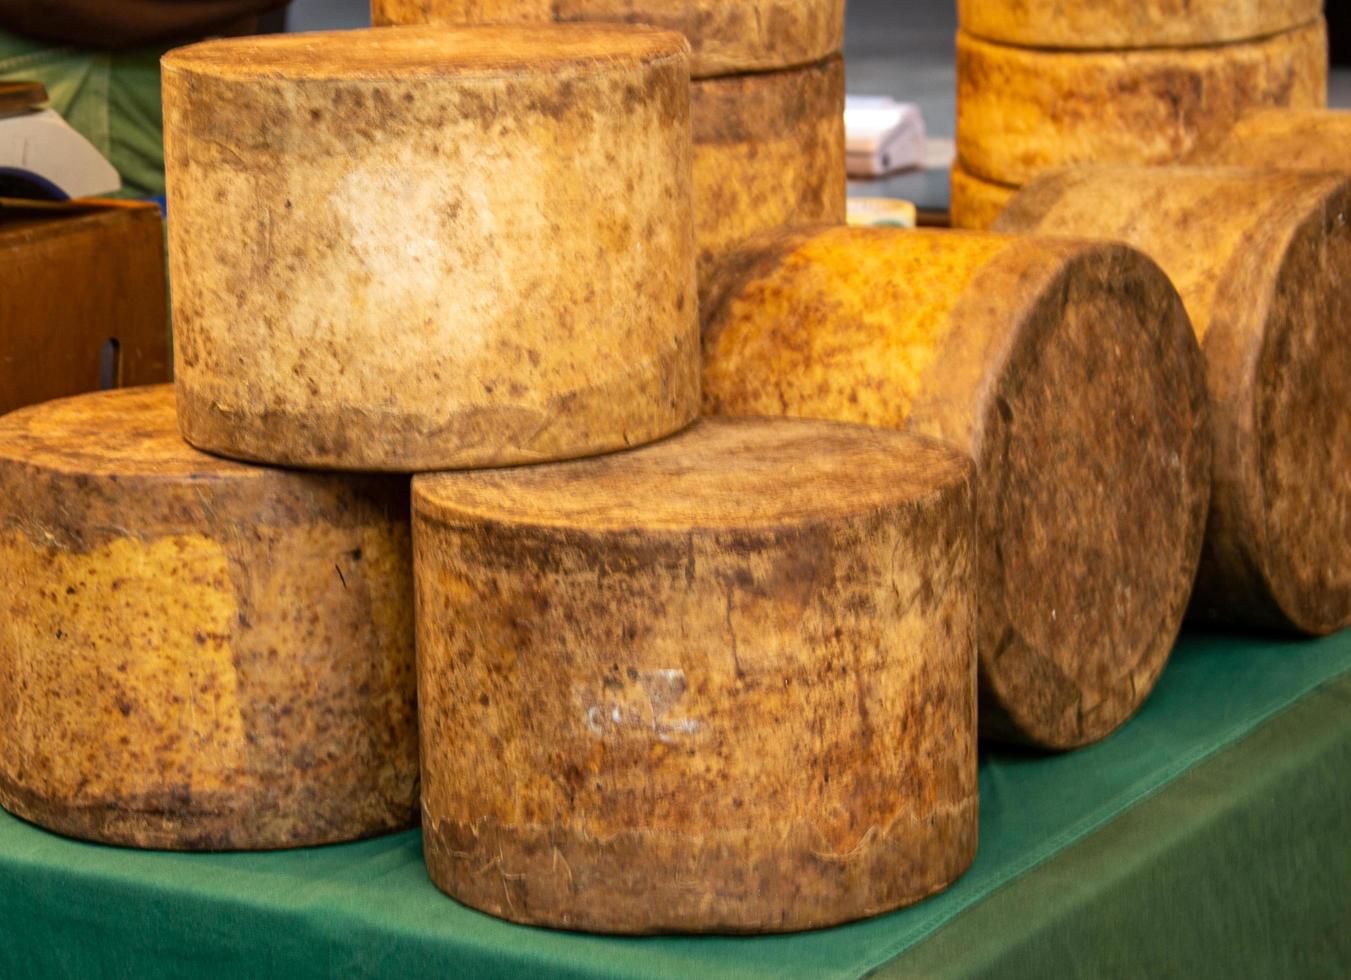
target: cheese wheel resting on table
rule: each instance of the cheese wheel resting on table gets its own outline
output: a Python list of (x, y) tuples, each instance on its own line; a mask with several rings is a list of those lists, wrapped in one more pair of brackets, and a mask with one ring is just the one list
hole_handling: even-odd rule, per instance
[(984, 179), (1020, 186), (1042, 171), (1081, 163), (1154, 165), (1180, 162), (1198, 150), (1218, 143), (1237, 120), (1251, 111), (1272, 107), (1317, 108), (1326, 104), (1328, 41), (1322, 18), (1306, 26), (1256, 41), (1206, 47), (1128, 51), (1074, 51), (1036, 50), (993, 44), (959, 31), (957, 42), (957, 151), (967, 171)]
[(1058, 3), (1045, 0), (957, 0), (959, 26), (970, 35), (1005, 44), (1052, 49), (1127, 49), (1204, 46), (1264, 37), (1299, 27), (1320, 18), (1324, 0), (1072, 0)]
[(841, 419), (910, 430), (948, 440), (975, 459), (979, 484), (981, 731), (985, 735), (1059, 749), (1084, 745), (1109, 733), (1129, 717), (1148, 694), (1167, 659), (1181, 622), (1199, 556), (1207, 499), (1210, 448), (1200, 355), (1179, 297), (1155, 263), (1126, 245), (946, 231), (834, 228), (764, 237), (723, 265), (704, 309), (705, 407), (709, 413), (787, 415)]
[(306, 467), (401, 471), (535, 462), (626, 448), (677, 431), (698, 412), (698, 353), (690, 176), (688, 47), (679, 35), (641, 27), (545, 24), (525, 27), (388, 29), (217, 40), (175, 50), (162, 61), (180, 428), (193, 445), (227, 456)]
[(972, 467), (957, 451), (931, 440), (867, 427), (788, 419), (704, 419), (674, 437), (631, 452), (550, 466), (418, 476), (414, 488), (424, 846), (432, 881), (465, 904), (519, 922), (604, 932), (773, 932), (820, 927), (886, 911), (942, 889), (969, 865), (976, 847), (975, 546)]
[(417, 777), (412, 579), (407, 478), (312, 474), (243, 465), (195, 452), (176, 432), (173, 391), (168, 385), (81, 396), (28, 408), (0, 419), (0, 802), (19, 817), (66, 835), (137, 847), (191, 850), (266, 849), (331, 843), (402, 829), (417, 822)]
[(985, 180), (970, 173), (955, 159), (951, 167), (950, 190), (950, 220), (954, 228), (979, 231), (988, 230), (1008, 201), (1017, 191), (1016, 187)]
[(845, 0), (653, 0), (371, 0), (372, 20), (377, 26), (423, 24), (446, 25), (557, 21), (645, 24), (682, 33), (691, 45), (691, 75), (696, 78), (769, 71), (815, 63), (842, 50)]
[(1351, 370), (1351, 176), (1184, 168), (1105, 168), (1068, 171), (1036, 181), (1015, 197), (996, 224), (1002, 230), (1042, 234), (1070, 234), (1122, 239), (1147, 252), (1167, 271), (1184, 298), (1204, 354), (1214, 433), (1214, 481), (1209, 527), (1192, 611), (1201, 618), (1323, 634), (1351, 624), (1351, 414), (1346, 397)]

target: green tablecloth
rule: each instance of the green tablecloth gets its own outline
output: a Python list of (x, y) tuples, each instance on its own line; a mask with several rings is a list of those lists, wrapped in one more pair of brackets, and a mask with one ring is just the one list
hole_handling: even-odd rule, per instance
[(186, 855), (132, 852), (64, 840), (7, 817), (0, 817), (0, 976), (347, 976), (544, 974), (562, 976), (858, 976), (874, 971), (903, 975), (1297, 975), (1351, 970), (1351, 814), (1346, 790), (1351, 760), (1351, 634), (1310, 642), (1223, 635), (1186, 635), (1152, 698), (1130, 724), (1101, 744), (1061, 757), (992, 750), (981, 761), (981, 848), (974, 867), (949, 891), (908, 910), (839, 928), (785, 937), (614, 939), (516, 927), (467, 910), (437, 893), (423, 872), (416, 832), (345, 846), (263, 855)]

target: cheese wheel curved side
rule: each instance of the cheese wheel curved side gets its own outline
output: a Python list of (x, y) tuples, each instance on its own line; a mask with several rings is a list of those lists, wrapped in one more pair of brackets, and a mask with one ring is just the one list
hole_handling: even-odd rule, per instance
[(7, 416), (0, 424), (0, 741), (0, 805), (62, 834), (128, 846), (182, 850), (265, 849), (325, 844), (403, 829), (417, 822), (417, 764), (410, 535), (406, 478), (318, 475), (244, 466), (196, 453), (177, 436), (170, 387), (118, 391), (53, 402)]
[(691, 44), (691, 74), (696, 78), (779, 70), (814, 63), (843, 50), (845, 0), (681, 0), (675, 4), (667, 0), (372, 0), (372, 18), (375, 25), (449, 25), (555, 21), (560, 22), (644, 24), (682, 33)]
[(958, 161), (954, 161), (951, 168), (950, 185), (950, 220), (953, 228), (977, 231), (989, 230), (1006, 204), (1017, 191), (1016, 187), (985, 180), (969, 173)]
[(957, 45), (958, 100), (957, 152), (969, 172), (988, 180), (1020, 186), (1042, 171), (1085, 163), (1158, 165), (1178, 162), (1221, 141), (1232, 125), (1248, 112), (1271, 107), (1320, 108), (1327, 102), (1327, 29), (1321, 18), (1312, 25), (1257, 41), (1202, 48), (1075, 52), (1033, 50), (989, 43), (959, 31)]
[(959, 26), (975, 37), (1006, 44), (1037, 48), (1074, 49), (1126, 49), (1204, 46), (1260, 38), (1299, 27), (1317, 19), (1322, 14), (1323, 0), (1101, 0), (1048, 3), (1043, 0), (957, 0)]

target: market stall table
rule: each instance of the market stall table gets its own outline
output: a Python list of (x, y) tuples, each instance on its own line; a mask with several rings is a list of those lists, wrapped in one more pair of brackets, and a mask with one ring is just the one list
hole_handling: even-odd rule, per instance
[(440, 895), (425, 875), (417, 831), (341, 846), (268, 854), (195, 855), (136, 852), (66, 840), (0, 815), (0, 975), (110, 976), (594, 976), (903, 976), (1188, 975), (1339, 975), (1351, 965), (1351, 805), (1351, 631), (1313, 642), (1244, 634), (1186, 634), (1152, 697), (1134, 720), (1102, 743), (1062, 756), (989, 749), (981, 762), (981, 846), (974, 866), (951, 890), (907, 910), (829, 930), (765, 938), (709, 937), (618, 939), (514, 926), (472, 911)]

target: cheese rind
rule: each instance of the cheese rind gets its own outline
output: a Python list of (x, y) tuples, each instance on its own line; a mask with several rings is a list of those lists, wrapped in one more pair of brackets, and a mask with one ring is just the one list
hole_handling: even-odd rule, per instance
[(1016, 187), (985, 180), (970, 173), (955, 159), (951, 167), (950, 187), (950, 217), (952, 228), (981, 231), (988, 230), (994, 223), (1002, 209), (1017, 191)]
[(968, 172), (988, 180), (1019, 187), (1044, 170), (1085, 163), (1154, 165), (1175, 163), (1219, 142), (1237, 120), (1253, 110), (1276, 107), (1317, 108), (1326, 104), (1328, 39), (1322, 19), (1313, 24), (1257, 41), (1201, 48), (1128, 51), (1040, 51), (989, 43), (959, 31), (957, 44), (958, 106), (956, 150)]
[(717, 260), (751, 236), (780, 228), (845, 222), (847, 184), (843, 118), (845, 69), (839, 56), (804, 68), (763, 74), (700, 80), (693, 84), (691, 99), (695, 220), (701, 278)]
[(724, 264), (704, 305), (705, 410), (710, 413), (787, 415), (839, 419), (918, 432), (950, 441), (975, 459), (979, 484), (981, 726), (983, 734), (1055, 748), (1071, 748), (1103, 737), (1128, 718), (1150, 692), (1176, 638), (1199, 557), (1208, 493), (1209, 445), (1200, 355), (1180, 300), (1162, 272), (1139, 252), (1114, 244), (947, 231), (838, 228), (767, 235)]
[(1049, 3), (1044, 0), (958, 0), (958, 21), (962, 29), (976, 37), (1005, 44), (1052, 49), (1124, 49), (1204, 46), (1266, 37), (1307, 24), (1322, 16), (1323, 0), (1101, 0)]
[(24, 818), (64, 834), (128, 846), (186, 850), (263, 849), (330, 843), (402, 829), (416, 820), (417, 770), (410, 545), (406, 479), (307, 474), (247, 466), (196, 453), (176, 433), (172, 389), (163, 386), (78, 397), (15, 412), (0, 422), (0, 727), (0, 804)]
[(1188, 162), (1199, 165), (1233, 166), (1257, 169), (1328, 171), (1346, 170), (1351, 160), (1351, 112), (1343, 110), (1281, 109), (1261, 111), (1245, 116), (1236, 123), (1219, 145), (1198, 154)]
[(316, 468), (397, 471), (536, 462), (626, 448), (671, 433), (697, 413), (698, 359), (686, 45), (677, 35), (640, 28), (546, 25), (535, 28), (409, 28), (213, 41), (172, 52), (164, 58), (167, 181), (175, 218), (169, 231), (180, 424), (186, 438), (200, 448), (243, 459)]
[(691, 45), (691, 72), (694, 78), (776, 70), (814, 63), (843, 50), (844, 0), (589, 0), (372, 0), (372, 20), (377, 25), (456, 25), (553, 21), (566, 22), (645, 24), (682, 33)]
[(513, 921), (603, 932), (777, 932), (830, 925), (910, 903), (945, 886), (968, 866), (976, 844), (973, 489), (970, 464), (949, 446), (903, 434), (801, 419), (705, 419), (670, 439), (632, 452), (553, 466), (418, 476), (414, 484), (424, 845), (432, 881), (463, 903)]
[(996, 227), (1007, 231), (1085, 235), (1124, 240), (1147, 252), (1166, 270), (1184, 298), (1204, 351), (1214, 434), (1214, 486), (1206, 545), (1192, 611), (1200, 618), (1323, 634), (1351, 624), (1351, 414), (1346, 411), (1345, 384), (1351, 373), (1351, 289), (1344, 270), (1351, 267), (1351, 181), (1341, 175), (1193, 168), (1110, 168), (1053, 174), (1024, 188), (1002, 215)]

